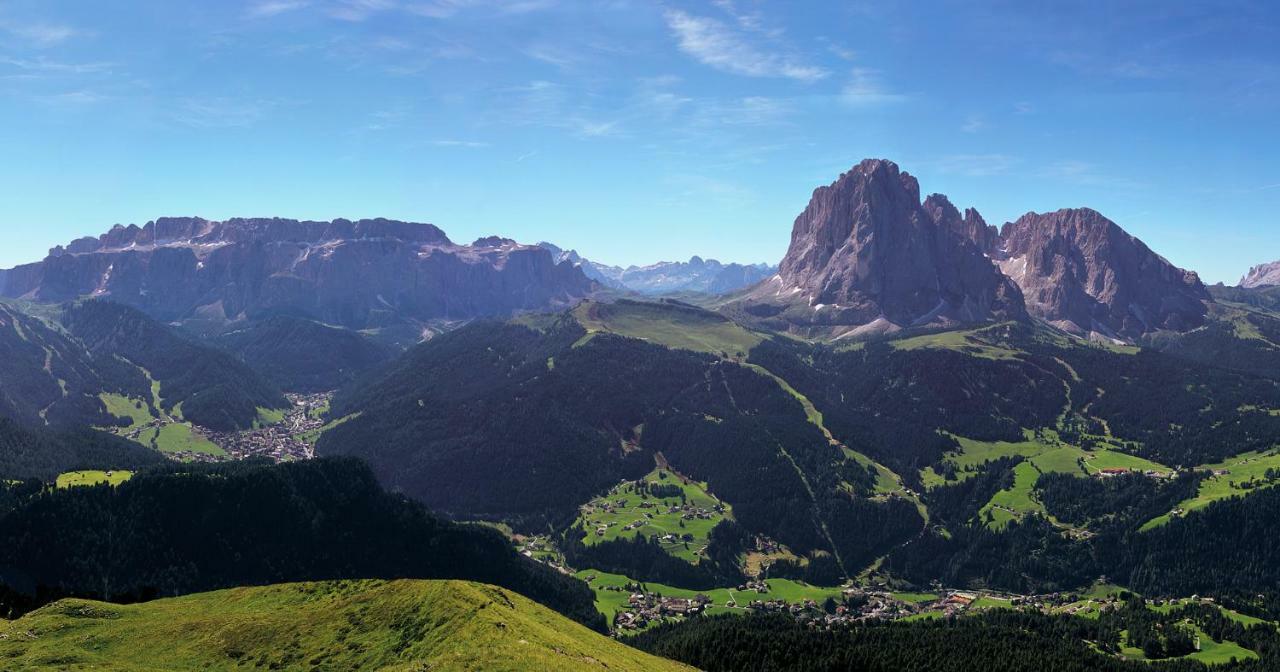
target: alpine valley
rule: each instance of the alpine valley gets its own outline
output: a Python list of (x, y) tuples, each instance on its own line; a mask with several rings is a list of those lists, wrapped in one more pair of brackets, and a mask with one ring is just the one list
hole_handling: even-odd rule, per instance
[(434, 225), (394, 221), (162, 218), (55, 246), (44, 259), (0, 272), (0, 616), (0, 669), (623, 670), (1280, 670), (1280, 261), (1256, 266), (1235, 286), (1207, 286), (1099, 212), (1084, 207), (1025, 214), (999, 227), (933, 193), (892, 161), (869, 158), (812, 192), (777, 266), (700, 259), (624, 268), (595, 263), (551, 243), (528, 245), (495, 235), (459, 245)]

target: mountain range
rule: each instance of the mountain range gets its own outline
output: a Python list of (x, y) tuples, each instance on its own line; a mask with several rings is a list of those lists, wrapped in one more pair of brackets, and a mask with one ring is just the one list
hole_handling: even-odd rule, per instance
[(436, 226), (380, 219), (321, 222), (274, 219), (234, 219), (218, 222), (195, 218), (161, 218), (142, 226), (117, 226), (101, 237), (80, 239), (52, 249), (46, 259), (6, 271), (0, 278), (0, 296), (56, 303), (87, 296), (104, 297), (139, 308), (164, 321), (197, 319), (228, 323), (284, 313), (354, 329), (367, 329), (403, 323), (459, 320), (567, 305), (593, 292), (593, 283), (571, 264), (558, 264), (546, 250), (495, 237), (483, 238), (470, 245), (455, 244)]
[(590, 278), (612, 288), (647, 295), (657, 295), (690, 292), (712, 294), (724, 294), (755, 284), (774, 273), (777, 268), (766, 264), (754, 264), (722, 263), (717, 260), (692, 256), (688, 262), (661, 262), (646, 266), (612, 266), (591, 261), (582, 257), (574, 250), (564, 250), (552, 243), (542, 242), (538, 245), (550, 251), (558, 261), (571, 263), (580, 268)]
[[(496, 235), (456, 245), (436, 226), (381, 219), (321, 222), (274, 219), (232, 219), (221, 223), (197, 218), (160, 218), (141, 227), (117, 225), (107, 233), (53, 248), (44, 260), (0, 272), (0, 296), (46, 303), (100, 296), (141, 309), (156, 319), (225, 332), (277, 314), (352, 329), (398, 334), (388, 341), (403, 345), (469, 320), (567, 307), (602, 290), (647, 295), (723, 295), (726, 313), (759, 326), (822, 338), (845, 338), (1034, 317), (1072, 334), (1129, 343), (1155, 332), (1183, 333), (1203, 326), (1214, 299), (1194, 273), (1177, 268), (1103, 215), (1086, 207), (1027, 214), (1001, 227), (989, 225), (976, 209), (959, 210), (940, 193), (922, 199), (918, 181), (891, 161), (869, 158), (815, 193), (794, 223), (789, 248), (778, 266), (731, 264), (701, 258), (625, 268), (597, 263), (549, 242), (526, 246)], [(1271, 264), (1256, 267), (1241, 281), (1241, 288), (1256, 289), (1280, 282), (1280, 269)]]
[[(65, 665), (99, 663), (102, 651), (212, 667), (273, 666), (451, 665), (479, 642), (549, 660), (624, 668), (653, 661), (600, 640), (565, 620), (633, 639), (641, 649), (710, 669), (749, 669), (752, 659), (826, 661), (813, 670), (895, 659), (914, 670), (959, 649), (992, 670), (1013, 651), (1050, 669), (1133, 669), (1159, 659), (1191, 671), (1212, 654), (1266, 670), (1280, 650), (1280, 449), (1280, 290), (1259, 267), (1238, 287), (1208, 286), (1088, 207), (1027, 214), (998, 227), (940, 194), (923, 196), (917, 179), (888, 160), (868, 159), (812, 193), (777, 269), (700, 260), (617, 270), (547, 243), (531, 246), (494, 236), (457, 246), (432, 225), (399, 222), (163, 219), (55, 248), (45, 260), (0, 274), (0, 385), (0, 611), (28, 615), (0, 634), (70, 627), (37, 642), (0, 640), (6, 657)], [(248, 646), (172, 650), (126, 644), (143, 627), (213, 639), (237, 626), (261, 634)], [(56, 489), (64, 470), (133, 471), (122, 484)], [(298, 642), (284, 634), (300, 621), (322, 624), (321, 639)], [(206, 437), (252, 448), (238, 464)], [(370, 583), (370, 578), (484, 582), (480, 584)], [(72, 635), (85, 649), (50, 658)]]

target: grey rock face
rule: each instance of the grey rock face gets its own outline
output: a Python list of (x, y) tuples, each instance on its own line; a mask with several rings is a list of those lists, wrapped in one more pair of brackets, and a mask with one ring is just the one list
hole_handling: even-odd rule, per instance
[(922, 205), (917, 180), (887, 160), (865, 160), (830, 185), (816, 189), (808, 206), (795, 221), (790, 246), (776, 275), (752, 291), (741, 307), (747, 313), (804, 328), (827, 328), (841, 335), (924, 326), (960, 324), (1027, 317), (1020, 291), (998, 269), (968, 232), (970, 227), (986, 236), (987, 228), (975, 211), (966, 219), (944, 198), (937, 195)]
[(1042, 214), (1029, 213), (1002, 228), (1001, 269), (1021, 287), (1029, 312), (1069, 332), (1132, 339), (1155, 330), (1185, 331), (1203, 325), (1210, 296), (1196, 274), (1176, 267), (1100, 213), (1083, 207)]
[(571, 264), (558, 264), (546, 250), (498, 238), (481, 239), (475, 246), (456, 245), (436, 226), (383, 219), (321, 222), (280, 219), (234, 219), (218, 222), (195, 218), (162, 218), (143, 226), (116, 226), (101, 237), (80, 239), (63, 248), (55, 248), (45, 260), (5, 272), (2, 295), (42, 301), (63, 301), (85, 296), (103, 296), (138, 308), (164, 321), (194, 318), (230, 320), (274, 313), (292, 314), (360, 330), (397, 322), (509, 315), (516, 311), (552, 308), (568, 305), (593, 291), (595, 285)]
[(1240, 281), (1240, 286), (1246, 288), (1256, 288), (1274, 286), (1280, 286), (1280, 261), (1273, 262), (1253, 267)]

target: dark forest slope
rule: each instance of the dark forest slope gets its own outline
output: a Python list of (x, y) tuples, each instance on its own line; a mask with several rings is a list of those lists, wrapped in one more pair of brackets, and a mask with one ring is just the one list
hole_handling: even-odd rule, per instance
[(117, 487), (104, 486), (48, 491), (20, 503), (15, 509), (0, 516), (0, 563), (7, 585), (29, 589), (8, 594), (9, 607), (22, 608), (67, 595), (119, 601), (189, 593), (234, 586), (345, 578), (444, 578), (474, 580), (510, 588), (595, 628), (603, 627), (587, 586), (513, 552), (504, 537), (492, 529), (441, 521), (420, 505), (383, 491), (365, 466), (353, 460), (319, 460), (274, 466), (254, 462), (214, 466), (176, 466), (138, 475)]

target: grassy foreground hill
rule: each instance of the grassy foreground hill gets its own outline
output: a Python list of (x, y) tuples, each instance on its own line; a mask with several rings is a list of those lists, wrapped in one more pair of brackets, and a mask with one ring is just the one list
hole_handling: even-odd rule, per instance
[(637, 651), (594, 632), (516, 593), (483, 584), (458, 581), (401, 580), (303, 583), (224, 590), (125, 606), (74, 599), (60, 601), (0, 627), (0, 666), (31, 670), (95, 669), (112, 671), (271, 669), (352, 670), (685, 670), (690, 668)]
[(518, 592), (593, 628), (605, 629), (591, 590), (583, 583), (517, 554), (499, 532), (482, 526), (458, 524), (439, 519), (417, 503), (381, 489), (367, 467), (355, 460), (321, 460), (275, 465), (257, 461), (209, 465), (172, 465), (144, 470), (119, 485), (32, 490), (23, 483), (6, 504), (0, 496), (0, 614), (23, 614), (66, 596), (128, 602), (243, 586), (344, 579), (383, 578), (466, 580), (501, 586)]

